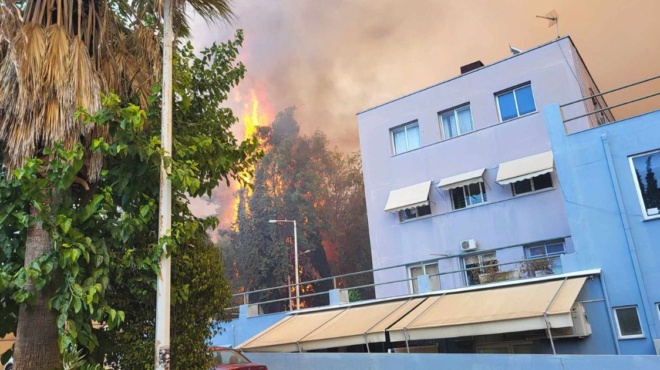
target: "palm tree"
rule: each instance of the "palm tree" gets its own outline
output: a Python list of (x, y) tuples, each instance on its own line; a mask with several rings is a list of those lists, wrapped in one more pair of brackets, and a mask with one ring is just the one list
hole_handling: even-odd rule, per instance
[[(161, 62), (161, 45), (157, 28), (160, 23), (159, 1), (141, 0), (129, 2), (106, 0), (0, 0), (0, 137), (7, 174), (22, 166), (28, 158), (44, 155), (43, 150), (51, 148), (57, 143), (63, 143), (65, 149), (71, 149), (77, 144), (89, 145), (93, 139), (108, 136), (107, 130), (85, 126), (80, 119), (74, 119), (74, 112), (79, 106), (92, 113), (100, 108), (100, 93), (112, 91), (124, 98), (138, 98), (142, 105), (146, 106), (151, 87), (159, 79)], [(14, 355), (16, 367), (22, 369), (47, 369), (60, 367), (61, 362), (57, 341), (58, 336), (55, 313), (48, 308), (48, 301), (57, 288), (57, 278), (48, 286), (36, 293), (37, 300), (30, 305), (22, 304), (20, 308)], [(29, 228), (25, 245), (25, 266), (52, 248), (48, 233), (37, 223)], [(228, 0), (194, 0), (189, 3), (198, 13), (207, 19), (218, 16), (226, 18), (230, 16)], [(98, 180), (103, 161), (99, 155), (88, 153), (78, 180), (87, 190), (88, 184)], [(175, 24), (183, 33), (188, 30), (184, 9), (185, 2), (175, 2)], [(31, 209), (31, 215), (36, 216), (39, 210)], [(27, 289), (35, 289), (28, 281)]]

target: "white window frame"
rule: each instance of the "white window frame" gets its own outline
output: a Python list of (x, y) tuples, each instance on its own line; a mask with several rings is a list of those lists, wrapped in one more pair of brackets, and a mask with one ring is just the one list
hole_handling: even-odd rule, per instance
[[(630, 306), (625, 306), (613, 307), (614, 318), (616, 323), (618, 339), (630, 339), (643, 338), (645, 337), (642, 323), (638, 308), (636, 305), (628, 305)], [(640, 325), (641, 334), (624, 335), (621, 333), (621, 329), (618, 318), (617, 310), (622, 309), (627, 309), (634, 308)]]
[[(410, 293), (414, 294), (418, 293), (420, 287), (417, 287), (417, 293), (415, 290), (415, 282), (412, 280), (416, 280), (416, 277), (413, 277), (412, 270), (413, 268), (417, 268), (422, 267), (422, 275), (428, 275), (426, 270), (427, 266), (435, 266), (440, 273), (439, 266), (439, 262), (429, 262), (425, 263), (421, 263), (410, 265), (407, 268), (409, 283)], [(439, 290), (441, 289), (441, 282), (439, 276), (435, 276), (437, 282), (437, 286), (434, 290), (433, 281), (430, 281), (432, 291)], [(429, 281), (433, 279), (433, 277), (429, 277)]]
[[(480, 188), (483, 201), (476, 203), (472, 204), (468, 204), (466, 195), (467, 193), (466, 189), (469, 189), (469, 185), (465, 185), (455, 188), (449, 190), (450, 194), (450, 198), (452, 207), (452, 210), (460, 210), (481, 205), (487, 202), (487, 195), (485, 187), (484, 181), (479, 181)], [(460, 208), (456, 208), (454, 200), (453, 192), (460, 187), (463, 191), (463, 196), (465, 200), (465, 207)]]
[[(497, 93), (495, 95), (496, 104), (497, 104), (498, 115), (500, 122), (506, 122), (518, 118), (533, 114), (538, 112), (538, 109), (534, 95), (534, 91), (531, 85), (531, 82), (528, 82)], [(522, 115), (520, 113), (516, 95), (516, 91), (529, 86), (532, 93), (532, 97), (534, 104), (535, 110), (531, 112), (526, 113)], [(505, 120), (503, 119), (500, 107), (499, 98), (501, 96), (509, 93), (513, 91), (513, 96), (515, 104), (516, 112), (516, 117), (509, 118)]]
[[(641, 190), (641, 185), (638, 181), (633, 159), (653, 154), (658, 153), (660, 154), (660, 149), (650, 151), (628, 157), (632, 176), (641, 210), (642, 215), (644, 220), (651, 220), (660, 218), (660, 208), (658, 214), (649, 216), (646, 207)], [(658, 179), (660, 182), (660, 174), (658, 174)]]
[[(477, 271), (481, 272), (480, 269), (485, 269), (491, 267), (495, 267), (496, 271), (493, 272), (500, 272), (499, 260), (497, 258), (497, 254), (496, 250), (491, 252), (486, 252), (468, 256), (465, 256), (461, 258), (463, 266), (466, 286), (480, 285), (480, 283), (475, 284), (471, 285), (470, 282), (471, 280), (469, 274), (472, 274), (473, 271)], [(474, 267), (474, 269), (468, 271), (467, 262), (467, 258), (478, 257), (478, 267)], [(492, 255), (493, 258), (486, 261), (487, 262), (495, 261), (495, 264), (484, 264), (484, 257)], [(476, 280), (479, 280), (478, 276)]]
[[(474, 120), (472, 115), (470, 103), (468, 103), (446, 110), (442, 111), (438, 113), (439, 125), (440, 123), (443, 140), (445, 140), (463, 135), (470, 132), (474, 132)], [(472, 125), (471, 131), (461, 132), (460, 128), (460, 124), (457, 111), (466, 108), (468, 108), (470, 114), (470, 118)], [(450, 114), (454, 115), (455, 120), (456, 124), (456, 129), (457, 135), (453, 136), (448, 136), (445, 131), (445, 127), (443, 117)]]
[(541, 191), (552, 189), (555, 187), (555, 183), (550, 172), (547, 174), (550, 178), (551, 186), (546, 188), (541, 189), (537, 189), (535, 188), (534, 179), (544, 175), (546, 175), (544, 174), (530, 178), (531, 179), (520, 180), (523, 181), (530, 181), (531, 189), (531, 191), (522, 193), (516, 193), (514, 185), (516, 183), (511, 183), (511, 187), (512, 193), (514, 197), (521, 196)]
[[(419, 121), (415, 120), (399, 126), (394, 128), (390, 129), (391, 146), (393, 154), (396, 155), (404, 153), (418, 148), (410, 148), (410, 143), (408, 135), (408, 129), (415, 126), (418, 128), (419, 136), (420, 148), (421, 146), (421, 131), (419, 128)], [(406, 150), (400, 152), (396, 152), (395, 133), (402, 130), (405, 132), (405, 136)]]

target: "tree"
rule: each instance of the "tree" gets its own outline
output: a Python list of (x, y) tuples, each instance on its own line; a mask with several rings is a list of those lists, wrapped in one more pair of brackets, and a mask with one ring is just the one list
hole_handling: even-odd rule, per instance
[[(55, 271), (36, 271), (42, 262), (53, 262), (49, 256), (56, 255), (56, 240), (44, 228), (51, 215), (63, 216), (53, 222), (53, 229), (65, 227), (66, 234), (77, 229), (70, 226), (77, 218), (60, 214), (62, 197), (74, 207), (103, 207), (102, 203), (89, 186), (100, 179), (103, 150), (91, 152), (92, 142), (109, 136), (107, 125), (87, 125), (73, 114), (78, 106), (94, 113), (100, 106), (99, 92), (113, 90), (125, 99), (138, 98), (142, 106), (146, 108), (151, 85), (157, 80), (160, 50), (157, 29), (158, 13), (147, 13), (150, 2), (134, 3), (141, 13), (128, 13), (131, 7), (123, 3), (86, 0), (54, 2), (42, 1), (4, 2), (0, 4), (0, 112), (0, 131), (6, 175), (11, 177), (18, 168), (42, 171), (35, 173), (28, 171), (36, 187), (39, 178), (48, 180), (41, 183), (43, 201), (29, 203), (34, 207), (22, 210), (17, 220), (26, 225), (22, 239), (25, 244), (13, 252), (23, 260), (23, 268), (15, 273), (35, 275), (25, 280), (25, 286), (8, 286), (24, 293), (13, 298), (20, 305), (15, 359), (17, 367), (41, 369), (57, 366), (60, 361), (59, 351), (69, 347), (66, 341), (84, 341), (65, 319), (70, 308), (77, 317), (81, 310), (80, 306), (70, 307), (48, 299), (56, 291), (61, 292), (63, 286), (76, 287)], [(68, 187), (53, 187), (54, 178), (49, 178), (42, 173), (50, 164), (58, 166), (58, 162), (74, 161), (75, 165), (61, 167), (69, 174), (75, 169)], [(228, 14), (227, 1), (213, 0), (190, 2), (204, 16)], [(56, 265), (61, 269), (80, 268), (74, 253), (73, 264)], [(81, 252), (94, 243), (83, 238)], [(42, 215), (44, 207), (52, 207), (54, 214)], [(130, 27), (121, 24), (120, 20), (131, 19)], [(60, 315), (49, 309), (49, 304), (60, 311)], [(102, 295), (103, 289), (89, 296)], [(43, 286), (35, 285), (34, 281), (48, 284)], [(101, 266), (106, 267), (101, 253)], [(231, 167), (231, 158), (224, 166)], [(73, 188), (79, 183), (83, 190)], [(42, 157), (37, 161), (31, 160), (36, 156)], [(183, 3), (177, 3), (179, 11)], [(67, 185), (62, 180), (58, 185)], [(177, 13), (180, 20), (183, 13)]]
[[(261, 129), (260, 135), (267, 152), (256, 166), (253, 193), (241, 189), (238, 194), (239, 199), (237, 217), (233, 230), (226, 231), (221, 242), (225, 259), (225, 268), (230, 274), (235, 290), (241, 292), (286, 285), (295, 280), (293, 265), (293, 229), (291, 224), (273, 225), (268, 223), (269, 219), (297, 220), (301, 281), (309, 281), (336, 274), (371, 269), (371, 262), (364, 196), (359, 155), (347, 155), (328, 149), (327, 139), (320, 131), (309, 137), (299, 136), (299, 126), (294, 117), (294, 108), (288, 108), (278, 114), (271, 127)], [(295, 289), (250, 294), (250, 301), (278, 301), (261, 307), (266, 311), (280, 311), (292, 305), (286, 297), (295, 294)], [(332, 287), (331, 281), (301, 285), (301, 294), (324, 291)], [(303, 297), (301, 305), (319, 305), (327, 302), (327, 297), (321, 296)], [(368, 283), (372, 277), (366, 275), (353, 280), (339, 283), (359, 285)]]

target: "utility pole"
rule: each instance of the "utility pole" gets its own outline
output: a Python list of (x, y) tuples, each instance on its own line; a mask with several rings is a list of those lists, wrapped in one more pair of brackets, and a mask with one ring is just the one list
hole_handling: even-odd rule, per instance
[(295, 275), (296, 297), (296, 309), (300, 309), (299, 280), (298, 248), (297, 237), (297, 225), (295, 220), (288, 220), (269, 220), (269, 223), (282, 223), (286, 222), (293, 223), (294, 237), (294, 261)]
[[(168, 255), (167, 247), (164, 243), (163, 252), (159, 263), (160, 269), (157, 284), (156, 323), (155, 338), (155, 370), (170, 370), (170, 311), (171, 259)], [(173, 85), (172, 74), (173, 49), (172, 0), (164, 0), (163, 7), (163, 66), (162, 89), (161, 146), (164, 156), (172, 157), (172, 89)], [(172, 200), (171, 181), (167, 176), (171, 171), (171, 166), (166, 166), (164, 160), (161, 158), (160, 177), (159, 218), (159, 240), (170, 235), (171, 223)]]

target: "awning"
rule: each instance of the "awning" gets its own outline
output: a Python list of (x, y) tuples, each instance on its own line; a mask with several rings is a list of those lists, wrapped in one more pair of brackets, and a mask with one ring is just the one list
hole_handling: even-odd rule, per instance
[(429, 298), (388, 330), (391, 341), (419, 340), (505, 333), (542, 329), (546, 329), (546, 316), (551, 328), (572, 327), (571, 308), (587, 277), (575, 278), (489, 289), (449, 294)]
[(416, 299), (401, 300), (300, 314), (287, 317), (246, 342), (240, 344), (237, 348), (247, 352), (293, 352), (362, 344), (380, 342), (385, 342), (385, 330), (420, 304), (425, 298), (414, 298)]
[(544, 174), (548, 173), (553, 171), (553, 155), (551, 151), (546, 152), (530, 156), (507, 162), (501, 163), (499, 166), (496, 181), (501, 185), (506, 185), (511, 183), (528, 179)]
[(483, 181), (483, 175), (485, 168), (480, 169), (461, 174), (445, 178), (440, 181), (437, 187), (444, 190), (448, 190), (459, 187)]
[(427, 181), (418, 184), (391, 191), (389, 195), (387, 203), (384, 210), (387, 212), (397, 212), (404, 209), (412, 208), (429, 204), (429, 194), (431, 183), (431, 181)]

